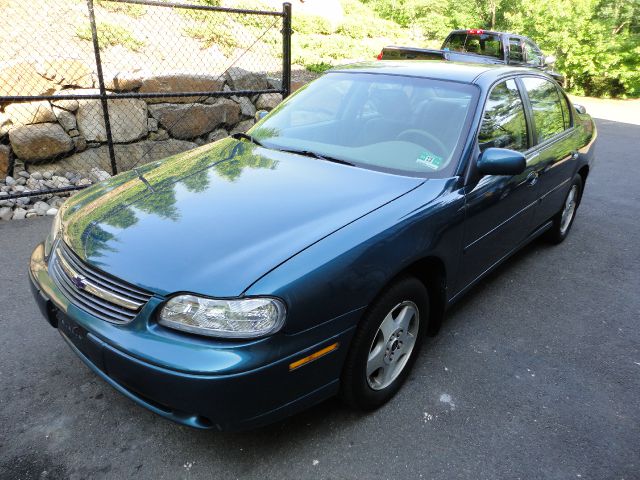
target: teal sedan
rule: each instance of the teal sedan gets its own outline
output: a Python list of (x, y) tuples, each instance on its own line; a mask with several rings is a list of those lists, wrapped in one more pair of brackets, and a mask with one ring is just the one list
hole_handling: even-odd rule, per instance
[(436, 335), (447, 309), (484, 276), (528, 242), (542, 235), (555, 244), (563, 241), (571, 229), (594, 159), (595, 126), (583, 108), (574, 106), (559, 85), (543, 72), (519, 68), (439, 62), (379, 62), (334, 69), (296, 92), (247, 132), (126, 172), (91, 187), (69, 199), (60, 210), (47, 239), (33, 251), (29, 269), (34, 296), (48, 322), (95, 373), (128, 398), (166, 418), (195, 428), (244, 429), (275, 421), (337, 394), (355, 408), (371, 411), (391, 399), (409, 375), (425, 335)]

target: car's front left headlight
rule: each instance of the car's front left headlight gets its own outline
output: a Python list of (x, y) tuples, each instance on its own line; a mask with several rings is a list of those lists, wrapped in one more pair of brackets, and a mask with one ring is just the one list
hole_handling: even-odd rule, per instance
[(285, 314), (285, 305), (280, 299), (266, 297), (261, 297), (238, 299), (213, 299), (189, 295), (180, 295), (170, 299), (161, 310), (159, 317), (159, 323), (170, 328), (207, 336), (234, 338), (252, 338), (265, 336), (276, 332), (283, 326)]

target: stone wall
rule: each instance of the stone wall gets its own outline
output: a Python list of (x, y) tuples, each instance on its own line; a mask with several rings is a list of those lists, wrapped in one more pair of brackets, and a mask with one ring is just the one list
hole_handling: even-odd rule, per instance
[[(139, 72), (127, 72), (109, 76), (105, 82), (110, 98), (108, 105), (112, 135), (115, 146), (118, 171), (128, 170), (133, 166), (166, 157), (224, 137), (231, 133), (247, 130), (253, 124), (256, 108), (269, 110), (277, 105), (281, 99), (280, 94), (264, 94), (247, 97), (171, 97), (172, 93), (245, 90), (276, 89), (280, 87), (280, 80), (233, 67), (223, 76), (177, 73), (154, 75), (146, 75)], [(60, 173), (74, 172), (82, 174), (95, 168), (111, 172), (101, 100), (69, 99), (24, 103), (0, 104), (0, 182), (6, 175), (12, 159), (18, 170)], [(29, 95), (72, 95), (97, 94), (96, 81), (88, 68), (76, 68), (76, 75), (71, 78), (46, 78), (47, 65), (19, 69), (19, 80), (30, 88)], [(16, 79), (16, 65), (0, 69), (0, 94), (12, 95), (9, 79)], [(163, 93), (167, 97), (142, 99), (118, 98), (118, 94), (126, 92)], [(56, 66), (48, 65), (54, 72)]]
[[(200, 91), (222, 91), (280, 89), (280, 80), (233, 67), (223, 77), (180, 73), (153, 75), (131, 72), (108, 76), (105, 81), (109, 97), (108, 106), (116, 159), (119, 172), (221, 139), (231, 134), (248, 130), (253, 124), (256, 110), (272, 110), (281, 100), (281, 94), (199, 98), (170, 96), (176, 93)], [(90, 99), (62, 99), (26, 103), (0, 104), (0, 219), (18, 219), (39, 215), (54, 215), (62, 199), (56, 196), (40, 197), (28, 196), (10, 199), (2, 198), (16, 194), (87, 185), (110, 177), (111, 165), (101, 101)], [(78, 66), (75, 76), (56, 78), (55, 74), (46, 74), (60, 65), (34, 67), (25, 63), (29, 67), (16, 70), (16, 65), (0, 70), (0, 95), (17, 95), (9, 82), (19, 70), (19, 80), (30, 88), (26, 94), (21, 86), (21, 95), (78, 95), (98, 93), (96, 80), (89, 70)], [(123, 92), (164, 93), (162, 98), (137, 99), (117, 98)], [(15, 169), (12, 176), (7, 175), (12, 163)]]

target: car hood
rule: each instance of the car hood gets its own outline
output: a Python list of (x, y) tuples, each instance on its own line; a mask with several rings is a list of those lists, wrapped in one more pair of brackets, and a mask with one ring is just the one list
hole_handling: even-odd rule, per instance
[(261, 276), (315, 242), (420, 185), (424, 179), (393, 175), (267, 149), (229, 138), (123, 174), (81, 192), (68, 201), (62, 212), (63, 239), (86, 262), (109, 274), (163, 295), (178, 292), (191, 292), (222, 297), (239, 295)]

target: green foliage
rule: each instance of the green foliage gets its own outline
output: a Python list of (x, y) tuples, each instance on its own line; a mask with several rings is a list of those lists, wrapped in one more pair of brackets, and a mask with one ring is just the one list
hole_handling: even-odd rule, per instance
[[(98, 22), (96, 28), (97, 28), (98, 40), (101, 46), (112, 46), (121, 45), (133, 51), (139, 51), (146, 43), (139, 39), (128, 29), (117, 24), (106, 22)], [(92, 36), (90, 25), (82, 25), (76, 29), (76, 36), (85, 40), (92, 41)]]
[(292, 24), (292, 28), (295, 33), (308, 34), (314, 34), (329, 35), (333, 33), (333, 29), (329, 21), (322, 17), (311, 15), (293, 15)]
[(143, 5), (133, 4), (129, 4), (114, 2), (107, 0), (98, 0), (97, 4), (108, 11), (114, 13), (121, 13), (125, 14), (134, 18), (139, 18), (145, 14), (147, 10)]
[(199, 22), (185, 28), (185, 33), (191, 37), (202, 41), (204, 47), (208, 48), (213, 45), (217, 45), (224, 54), (230, 55), (236, 47), (241, 47), (242, 43), (234, 32), (237, 28), (234, 29), (233, 23), (229, 21), (221, 22)]

